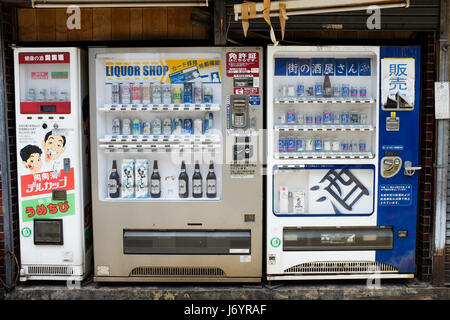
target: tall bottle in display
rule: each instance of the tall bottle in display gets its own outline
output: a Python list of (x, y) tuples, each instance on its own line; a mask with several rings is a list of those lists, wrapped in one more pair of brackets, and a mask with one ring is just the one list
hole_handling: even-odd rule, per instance
[(214, 170), (214, 165), (212, 161), (211, 162), (209, 166), (209, 170), (208, 174), (206, 178), (206, 186), (207, 186), (206, 190), (206, 194), (208, 198), (215, 198), (217, 194), (217, 189), (216, 176)]
[(181, 166), (181, 171), (178, 179), (179, 183), (179, 197), (182, 198), (186, 198), (189, 196), (188, 183), (189, 178), (186, 172), (186, 168), (185, 163), (183, 160)]
[(110, 173), (109, 177), (108, 188), (109, 197), (112, 198), (118, 198), (120, 194), (120, 179), (119, 175), (117, 171), (117, 167), (116, 160), (113, 160), (111, 173)]
[(333, 91), (331, 85), (330, 78), (327, 72), (325, 75), (323, 86), (324, 94), (325, 97), (331, 97), (333, 93)]
[(202, 176), (200, 172), (200, 169), (198, 161), (195, 164), (195, 168), (192, 180), (192, 194), (194, 198), (200, 198), (203, 196), (202, 189)]
[(161, 195), (161, 180), (158, 168), (158, 165), (157, 160), (154, 160), (153, 171), (151, 178), (151, 197), (155, 198), (159, 198)]

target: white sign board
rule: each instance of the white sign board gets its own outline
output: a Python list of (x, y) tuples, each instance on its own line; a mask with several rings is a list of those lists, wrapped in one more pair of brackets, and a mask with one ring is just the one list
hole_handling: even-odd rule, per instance
[(449, 82), (435, 82), (435, 118), (438, 119), (450, 119), (450, 101), (449, 97), (450, 93), (450, 87)]
[(381, 80), (382, 102), (382, 106), (386, 105), (388, 98), (397, 102), (397, 95), (401, 97), (413, 109), (415, 101), (415, 59), (411, 58), (385, 58), (381, 60)]

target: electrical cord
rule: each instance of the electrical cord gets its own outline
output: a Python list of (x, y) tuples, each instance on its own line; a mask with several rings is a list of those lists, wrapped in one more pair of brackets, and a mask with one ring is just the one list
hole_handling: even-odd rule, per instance
[(18, 259), (16, 255), (12, 252), (11, 251), (7, 251), (4, 256), (4, 260), (6, 260), (6, 256), (9, 254), (10, 255), (14, 258), (15, 262), (17, 268), (14, 282), (13, 282), (12, 286), (8, 286), (3, 280), (4, 279), (0, 278), (0, 282), (2, 285), (6, 290), (8, 292), (14, 289), (17, 283), (17, 281), (19, 276), (20, 270)]

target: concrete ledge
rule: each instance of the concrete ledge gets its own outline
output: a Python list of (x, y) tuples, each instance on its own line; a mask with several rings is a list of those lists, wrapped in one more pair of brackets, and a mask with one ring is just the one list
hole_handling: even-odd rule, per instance
[(88, 284), (79, 288), (69, 289), (65, 283), (52, 284), (28, 283), (18, 285), (14, 290), (5, 295), (5, 300), (376, 300), (450, 300), (450, 288), (444, 287), (433, 287), (429, 284), (408, 281), (382, 282), (378, 288), (370, 289), (363, 281), (339, 282), (291, 282), (264, 284), (235, 284), (231, 285), (205, 284), (198, 285), (192, 284), (160, 284), (156, 285), (123, 283), (119, 284)]

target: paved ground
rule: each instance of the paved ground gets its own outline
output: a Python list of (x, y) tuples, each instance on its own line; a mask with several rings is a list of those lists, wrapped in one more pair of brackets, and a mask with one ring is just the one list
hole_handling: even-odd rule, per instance
[[(222, 284), (150, 283), (132, 283), (96, 284), (89, 280), (78, 288), (68, 288), (66, 283), (38, 282), (21, 283), (12, 291), (2, 297), (6, 300), (450, 300), (450, 287), (433, 287), (427, 283), (422, 283), (415, 280), (382, 280), (378, 287), (369, 288), (365, 280), (314, 282), (309, 281), (303, 282), (275, 282), (259, 284)], [(2, 296), (0, 290), (0, 301)]]

